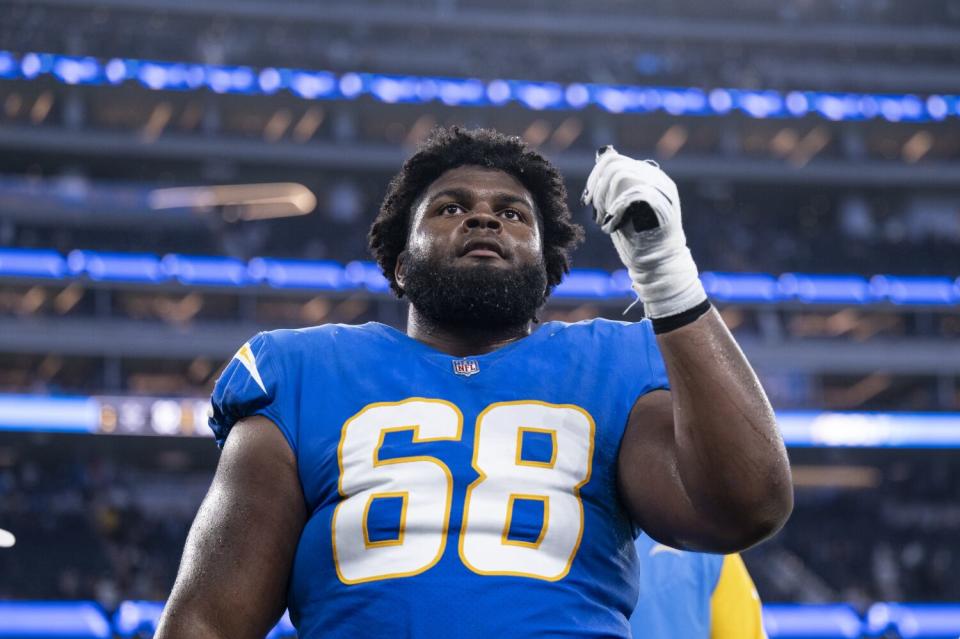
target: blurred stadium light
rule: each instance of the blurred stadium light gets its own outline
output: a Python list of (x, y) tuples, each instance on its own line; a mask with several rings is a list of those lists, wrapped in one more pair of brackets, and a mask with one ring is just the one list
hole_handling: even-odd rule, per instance
[(940, 413), (852, 413), (803, 411), (799, 412), (782, 411), (777, 413), (777, 419), (786, 443), (791, 446), (841, 446), (917, 448), (960, 447), (960, 414)]
[[(121, 639), (133, 639), (152, 636), (156, 630), (163, 607), (163, 602), (143, 601), (124, 601), (119, 606), (112, 619), (112, 626), (115, 634)], [(296, 632), (290, 620), (289, 612), (285, 612), (282, 618), (267, 635), (266, 639), (278, 639), (296, 636)], [(0, 638), (5, 637), (0, 630)]]
[(866, 622), (866, 632), (868, 637), (883, 637), (887, 631), (894, 629), (903, 639), (954, 639), (960, 635), (960, 605), (952, 604), (919, 604), (875, 603), (868, 611)]
[(240, 261), (232, 258), (213, 256), (192, 256), (169, 254), (162, 258), (161, 263), (165, 273), (185, 285), (242, 286), (250, 281), (247, 265)]
[(266, 283), (273, 288), (305, 288), (323, 290), (341, 290), (354, 288), (355, 284), (347, 276), (346, 271), (341, 265), (334, 262), (284, 259), (255, 258), (250, 261), (248, 269), (252, 280)]
[(153, 283), (159, 282), (167, 278), (162, 268), (158, 257), (148, 254), (120, 253), (74, 250), (67, 257), (68, 270), (75, 275), (83, 274), (94, 280), (101, 281), (123, 281)]
[[(865, 620), (851, 606), (843, 604), (766, 604), (763, 608), (765, 628), (770, 639), (857, 639), (861, 637), (879, 637), (889, 630), (895, 630), (902, 639), (954, 639), (960, 631), (960, 605), (877, 603), (871, 607)], [(163, 607), (163, 602), (145, 601), (123, 601), (110, 620), (98, 605), (88, 602), (62, 602), (24, 601), (20, 602), (0, 602), (0, 639), (104, 639), (114, 636), (124, 639), (153, 636)], [(286, 612), (282, 619), (267, 635), (268, 639), (279, 639), (297, 636)]]
[(51, 432), (96, 432), (101, 418), (98, 402), (94, 399), (87, 397), (65, 397), (51, 398), (33, 395), (0, 395), (0, 412), (5, 430), (37, 430)]
[[(206, 399), (118, 396), (66, 397), (0, 394), (0, 430), (144, 435), (211, 436), (205, 422), (209, 404)], [(785, 442), (793, 447), (960, 448), (960, 413), (912, 413), (777, 411), (777, 417)]]
[(52, 250), (0, 249), (0, 273), (9, 276), (41, 277), (62, 278), (67, 271), (67, 263), (63, 256)]
[(597, 270), (573, 269), (555, 289), (554, 294), (560, 297), (602, 298), (609, 297), (621, 297), (622, 293), (616, 290), (611, 274)]
[(764, 625), (769, 637), (783, 639), (854, 639), (861, 636), (863, 623), (852, 607), (844, 604), (828, 605), (808, 605), (766, 604), (764, 608)]
[[(386, 180), (434, 123), (464, 122), (516, 133), (551, 155), (571, 183), (587, 175), (599, 140), (666, 158), (681, 188), (704, 281), (779, 409), (778, 418), (800, 476), (796, 517), (776, 539), (746, 554), (761, 594), (773, 601), (858, 601), (860, 607), (767, 606), (770, 637), (957, 637), (957, 607), (879, 603), (862, 616), (864, 601), (957, 599), (956, 448), (960, 448), (959, 263), (956, 54), (960, 49), (956, 4), (879, 2), (665, 3), (643, 20), (627, 19), (635, 9), (611, 0), (585, 9), (561, 0), (544, 12), (541, 2), (427, 2), (403, 8), (380, 2), (225, 2), (104, 0), (14, 1), (11, 19), (27, 27), (7, 29), (0, 53), (0, 144), (7, 152), (0, 187), (0, 244), (32, 248), (0, 250), (0, 387), (33, 395), (0, 395), (0, 485), (31, 499), (2, 513), (20, 538), (0, 594), (41, 599), (55, 596), (102, 599), (117, 633), (151, 633), (161, 604), (136, 600), (115, 608), (122, 598), (165, 597), (194, 502), (183, 496), (180, 517), (161, 510), (164, 490), (207, 487), (210, 465), (142, 477), (155, 462), (214, 458), (202, 395), (238, 344), (260, 329), (335, 321), (402, 323), (402, 313), (377, 265), (365, 260), (363, 219)], [(102, 571), (119, 589), (103, 598), (89, 575), (70, 593), (70, 552), (86, 555), (117, 539), (45, 509), (46, 501), (71, 501), (63, 485), (84, 451), (93, 459), (80, 473), (96, 499), (69, 502), (93, 512), (116, 487), (145, 493), (139, 505), (109, 504), (125, 517), (138, 508), (168, 533), (170, 547), (150, 554), (149, 584), (129, 578), (127, 562), (91, 561), (90, 576)], [(576, 255), (578, 268), (558, 287), (543, 319), (617, 318), (633, 296), (628, 276), (591, 244)], [(263, 224), (222, 224), (246, 219), (240, 206), (215, 200), (211, 186), (166, 189), (169, 185), (287, 180), (308, 184), (320, 201), (320, 215)], [(114, 483), (95, 483), (102, 462), (126, 466)], [(36, 432), (167, 435), (163, 438), (50, 436)], [(127, 523), (124, 553), (144, 552), (143, 537)], [(493, 33), (511, 38), (511, 47), (488, 47)], [(43, 542), (43, 527), (74, 533)], [(334, 190), (346, 185), (364, 197), (338, 197)], [(944, 203), (918, 197), (931, 188)], [(42, 486), (28, 482), (39, 463)], [(291, 636), (289, 624), (270, 636)], [(732, 224), (715, 225), (718, 211)]]
[(957, 298), (958, 291), (953, 280), (947, 277), (899, 277), (878, 275), (871, 279), (871, 288), (875, 297), (884, 297), (896, 304), (952, 304)]
[(5, 601), (0, 603), (0, 638), (9, 639), (110, 639), (112, 634), (109, 622), (101, 608), (95, 603), (82, 601), (74, 602), (21, 602)]
[(449, 106), (500, 106), (513, 102), (532, 110), (554, 109), (577, 110), (593, 105), (612, 113), (646, 113), (660, 111), (676, 116), (723, 115), (735, 110), (753, 119), (782, 118), (802, 118), (812, 113), (832, 121), (854, 121), (881, 118), (891, 122), (932, 122), (960, 116), (960, 96), (934, 94), (924, 98), (910, 94), (845, 93), (805, 91), (750, 90), (718, 88), (708, 93), (696, 87), (654, 87), (572, 83), (567, 85), (517, 80), (494, 80), (487, 82), (475, 79), (346, 72), (339, 75), (325, 71), (200, 64), (114, 58), (107, 60), (34, 51), (22, 55), (0, 50), (0, 79), (32, 79), (48, 75), (66, 84), (115, 85), (133, 80), (152, 90), (188, 91), (206, 88), (214, 92), (271, 95), (283, 89), (305, 99), (352, 99), (365, 94), (386, 103), (426, 103), (437, 101)]
[(248, 184), (166, 188), (153, 190), (148, 196), (149, 207), (156, 210), (185, 208), (197, 211), (205, 211), (218, 208), (223, 210), (225, 219), (229, 221), (243, 220), (247, 221), (308, 214), (314, 210), (317, 202), (316, 197), (306, 186), (294, 183), (276, 183), (272, 184)]
[(119, 606), (112, 619), (112, 625), (115, 633), (124, 639), (130, 639), (147, 635), (152, 635), (156, 630), (163, 608), (163, 602), (141, 601), (124, 601)]
[(14, 534), (7, 530), (0, 528), (0, 548), (8, 548), (13, 547), (16, 543), (16, 538)]
[(731, 302), (772, 302), (783, 298), (777, 286), (777, 281), (775, 277), (765, 274), (739, 273), (712, 273), (706, 272), (701, 277), (704, 287), (711, 297), (720, 301)]
[(859, 276), (827, 275), (809, 275), (789, 273), (781, 275), (778, 282), (779, 292), (783, 296), (796, 299), (803, 302), (823, 302), (849, 304), (861, 304), (867, 302), (872, 297), (868, 282), (865, 278)]
[[(374, 263), (359, 261), (344, 265), (329, 261), (253, 258), (245, 265), (237, 259), (214, 256), (203, 256), (132, 254), (74, 250), (65, 259), (54, 251), (42, 249), (1, 249), (0, 254), (0, 277), (34, 277), (62, 279), (84, 275), (94, 280), (158, 283), (175, 279), (185, 285), (214, 285), (243, 286), (262, 282), (276, 288), (298, 288), (324, 290), (347, 290), (362, 288), (375, 292), (386, 292), (385, 281)], [(809, 304), (854, 305), (885, 303), (901, 305), (951, 305), (960, 303), (960, 281), (949, 277), (905, 277), (878, 275), (869, 280), (858, 276), (787, 273), (777, 277), (768, 274), (703, 272), (701, 278), (712, 299), (722, 302), (778, 303), (795, 301)], [(617, 299), (632, 295), (624, 270), (610, 273), (592, 269), (573, 269), (556, 290), (557, 297)]]

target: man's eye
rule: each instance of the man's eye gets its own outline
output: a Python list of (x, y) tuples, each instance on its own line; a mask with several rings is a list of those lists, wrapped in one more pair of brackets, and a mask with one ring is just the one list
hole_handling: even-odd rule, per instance
[(441, 209), (441, 214), (446, 215), (454, 215), (464, 210), (459, 204), (451, 203), (444, 205)]
[(501, 214), (507, 219), (519, 221), (523, 219), (519, 212), (513, 209), (505, 209)]

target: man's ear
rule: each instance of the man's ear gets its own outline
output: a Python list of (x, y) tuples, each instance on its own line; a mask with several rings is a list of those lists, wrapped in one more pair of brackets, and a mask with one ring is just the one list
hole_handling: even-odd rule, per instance
[(402, 290), (404, 289), (405, 279), (405, 266), (407, 255), (407, 251), (405, 250), (398, 255), (394, 270), (394, 274), (398, 287)]

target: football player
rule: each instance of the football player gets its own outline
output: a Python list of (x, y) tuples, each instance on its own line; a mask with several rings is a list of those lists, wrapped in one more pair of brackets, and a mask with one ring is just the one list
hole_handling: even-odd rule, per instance
[(644, 533), (636, 541), (639, 569), (640, 594), (636, 607), (630, 619), (633, 637), (668, 637), (672, 639), (766, 639), (762, 619), (762, 608), (755, 586), (739, 554), (722, 555), (682, 551), (657, 542)]
[(636, 324), (599, 319), (577, 323), (538, 322), (537, 313), (568, 270), (570, 252), (583, 233), (571, 220), (562, 176), (547, 160), (517, 139), (492, 131), (455, 128), (437, 130), (394, 177), (369, 235), (371, 249), (396, 294), (410, 301), (406, 332), (380, 324), (334, 325), (261, 333), (243, 345), (219, 378), (212, 399), (211, 425), (223, 450), (215, 477), (188, 537), (180, 570), (158, 630), (159, 638), (261, 638), (288, 606), (301, 638), (629, 637), (628, 617), (637, 598), (635, 527), (673, 547), (731, 553), (763, 540), (781, 527), (793, 506), (787, 457), (767, 398), (738, 346), (705, 295), (684, 237), (677, 188), (659, 167), (604, 149), (583, 193), (626, 266), (648, 318)]

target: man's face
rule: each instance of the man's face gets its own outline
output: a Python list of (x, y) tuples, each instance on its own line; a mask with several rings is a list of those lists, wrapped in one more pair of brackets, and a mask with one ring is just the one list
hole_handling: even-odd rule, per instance
[(531, 194), (517, 179), (503, 171), (476, 166), (462, 166), (445, 172), (429, 186), (415, 206), (406, 250), (396, 267), (398, 282), (419, 312), (437, 323), (493, 327), (522, 324), (530, 320), (545, 299), (546, 279), (538, 214)]
[(415, 207), (408, 244), (408, 251), (422, 256), (438, 258), (452, 264), (465, 267), (483, 264), (491, 268), (508, 269), (539, 261), (541, 257), (540, 229), (532, 196), (516, 178), (502, 171), (476, 166), (462, 166), (445, 172), (427, 188)]

